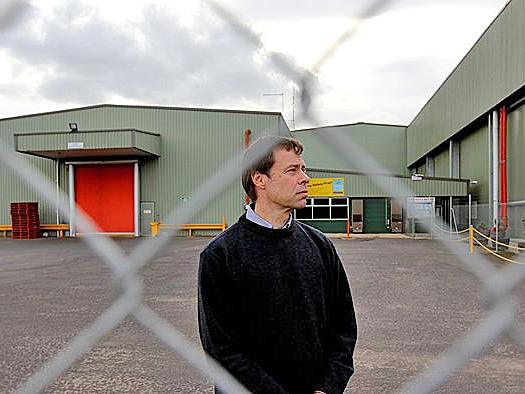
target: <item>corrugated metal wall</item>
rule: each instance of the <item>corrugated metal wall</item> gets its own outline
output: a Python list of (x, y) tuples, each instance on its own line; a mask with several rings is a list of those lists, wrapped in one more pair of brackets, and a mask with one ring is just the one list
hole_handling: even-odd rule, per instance
[(408, 127), (407, 132), (407, 162), (410, 166), (426, 154), (488, 111), (525, 84), (525, 57), (522, 52), (525, 47), (525, 0), (512, 0), (504, 9), (453, 72), (424, 107)]
[[(56, 204), (52, 204), (45, 202), (34, 192), (30, 186), (15, 176), (7, 167), (0, 165), (0, 224), (7, 224), (11, 223), (9, 208), (11, 202), (39, 202), (40, 223), (56, 223)], [(49, 160), (45, 160), (24, 155), (30, 165), (54, 183), (56, 182), (56, 162)], [(8, 143), (12, 146), (12, 142), (7, 139)]]
[(460, 165), (461, 177), (479, 182), (471, 187), (473, 198), (480, 203), (487, 203), (489, 196), (488, 186), (489, 168), (488, 139), (488, 130), (486, 125), (476, 131), (469, 134), (460, 141)]
[(433, 174), (437, 177), (449, 177), (449, 149), (445, 149), (435, 155), (434, 158), (434, 164), (435, 174)]
[(525, 105), (508, 114), (507, 145), (507, 165), (508, 187), (508, 201), (525, 201), (525, 113)]
[[(0, 137), (12, 143), (14, 133), (57, 131), (68, 131), (68, 122), (76, 122), (80, 130), (113, 129), (132, 128), (161, 134), (161, 157), (141, 162), (141, 201), (155, 201), (156, 214), (161, 221), (173, 208), (190, 200), (192, 194), (201, 183), (217, 171), (235, 155), (241, 154), (244, 148), (244, 131), (249, 128), (252, 132), (251, 139), (268, 134), (289, 135), (289, 131), (280, 114), (236, 111), (213, 111), (158, 107), (113, 106), (108, 105), (83, 108), (52, 113), (0, 120)], [(222, 215), (226, 215), (227, 222), (232, 223), (243, 211), (244, 194), (239, 179), (193, 220), (198, 223), (220, 222)], [(9, 202), (27, 200), (44, 201), (4, 168), (0, 166), (0, 223), (9, 223)], [(22, 155), (42, 169), (49, 179), (54, 180), (56, 169), (54, 161)], [(40, 211), (44, 221), (54, 222), (55, 211), (44, 202)], [(67, 169), (61, 166), (61, 186), (67, 189)]]
[(352, 167), (345, 158), (337, 156), (333, 149), (319, 139), (317, 134), (324, 133), (333, 133), (351, 141), (370, 154), (388, 171), (397, 175), (406, 175), (406, 127), (402, 126), (360, 123), (356, 124), (327, 127), (316, 129), (299, 130), (292, 133), (294, 137), (300, 140), (306, 146), (303, 156), (308, 167), (315, 168), (325, 168), (352, 171), (362, 171), (362, 168)]

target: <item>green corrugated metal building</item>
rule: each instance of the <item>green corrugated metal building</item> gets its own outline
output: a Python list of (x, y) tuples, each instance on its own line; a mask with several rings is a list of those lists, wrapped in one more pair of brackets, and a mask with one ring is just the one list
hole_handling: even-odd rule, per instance
[[(309, 176), (314, 179), (334, 179), (343, 186), (343, 195), (330, 194), (330, 189), (317, 195), (312, 189), (305, 209), (296, 212), (297, 218), (325, 231), (343, 233), (347, 231), (374, 233), (409, 231), (407, 212), (401, 207), (406, 206), (407, 198), (414, 197), (426, 198), (432, 205), (451, 198), (466, 197), (468, 193), (468, 180), (433, 177), (424, 177), (415, 181), (408, 173), (406, 162), (406, 126), (363, 123), (351, 124), (293, 131), (292, 135), (305, 145), (304, 157), (309, 170)], [(332, 140), (351, 141), (353, 151), (364, 151), (374, 159), (375, 174), (370, 173), (350, 151), (339, 152), (327, 144), (323, 134), (330, 134)]]
[[(17, 152), (39, 169), (53, 185), (68, 196), (72, 218), (79, 205), (96, 217), (103, 232), (134, 235), (149, 235), (151, 221), (167, 222), (166, 216), (174, 209), (192, 201), (195, 191), (206, 181), (234, 158), (242, 155), (246, 142), (246, 130), (250, 130), (250, 140), (266, 134), (292, 135), (280, 113), (194, 109), (165, 107), (98, 105), (87, 107), (11, 118), (0, 120), (0, 135)], [(351, 211), (358, 206), (351, 201), (364, 201), (366, 211), (367, 199), (388, 201), (388, 215), (391, 215), (391, 196), (380, 189), (365, 175), (348, 166), (344, 158), (337, 160), (327, 145), (316, 142), (316, 134), (326, 129), (300, 131), (292, 133), (306, 145), (305, 156), (313, 178), (344, 177), (345, 190), (339, 201), (344, 198), (346, 209), (339, 207), (339, 218), (316, 214), (311, 223), (325, 231), (346, 231), (346, 221), (352, 218)], [(405, 127), (367, 124), (335, 126), (329, 129), (355, 141), (382, 158), (382, 164), (393, 173), (385, 178), (386, 182), (406, 181)], [(38, 201), (40, 205), (40, 220), (44, 223), (68, 222), (64, 215), (57, 214), (56, 204), (45, 200), (5, 168), (1, 167), (2, 191), (0, 195), (0, 223), (9, 223), (9, 202)], [(220, 193), (192, 219), (192, 223), (220, 223), (223, 215), (230, 224), (244, 211), (245, 196), (239, 181), (235, 181)], [(428, 186), (417, 191), (418, 195), (464, 195), (466, 188), (461, 182), (427, 180), (420, 184)], [(386, 220), (383, 227), (364, 227), (368, 232), (391, 231)], [(72, 234), (78, 232), (73, 219), (70, 223)], [(323, 199), (311, 198), (311, 204), (319, 204)], [(385, 155), (385, 139), (390, 153)]]
[[(163, 219), (175, 208), (192, 200), (193, 194), (198, 187), (234, 158), (242, 154), (245, 142), (245, 130), (251, 130), (250, 139), (269, 134), (290, 135), (289, 130), (279, 113), (194, 109), (186, 108), (105, 105), (99, 105), (61, 111), (24, 116), (0, 120), (0, 137), (27, 159), (51, 181), (74, 200), (74, 193), (79, 179), (74, 179), (74, 173), (93, 164), (100, 166), (122, 164), (131, 169), (118, 177), (132, 177), (138, 187), (133, 196), (133, 213), (135, 217), (132, 229), (110, 231), (115, 233), (147, 234), (149, 229), (140, 223)], [(56, 214), (56, 204), (46, 202), (28, 185), (24, 184), (4, 166), (0, 166), (0, 223), (10, 223), (9, 210), (10, 202), (23, 201), (38, 201), (40, 205), (40, 222), (45, 223), (55, 223), (64, 219)], [(239, 182), (235, 182), (196, 215), (193, 219), (193, 223), (220, 223), (224, 214), (228, 223), (232, 223), (243, 211), (244, 195)], [(101, 211), (108, 202), (102, 196), (99, 202)], [(91, 178), (104, 176), (96, 173), (87, 174)], [(106, 192), (109, 186), (105, 185), (101, 192)], [(141, 204), (148, 209), (140, 210)], [(149, 212), (145, 217), (144, 210)]]
[[(475, 225), (485, 229), (496, 229), (507, 237), (525, 238), (525, 183), (523, 179), (521, 158), (524, 154), (525, 124), (525, 52), (525, 0), (513, 0), (508, 2), (504, 8), (458, 65), (407, 127), (407, 165), (411, 172), (440, 177), (463, 178), (471, 180), (470, 190), (475, 207), (473, 214)], [(451, 205), (461, 206), (466, 200), (456, 200)], [(501, 145), (507, 146), (502, 153)]]

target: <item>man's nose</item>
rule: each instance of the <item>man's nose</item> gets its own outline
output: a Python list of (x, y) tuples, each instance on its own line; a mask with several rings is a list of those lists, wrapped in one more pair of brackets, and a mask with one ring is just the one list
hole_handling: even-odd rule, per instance
[(302, 184), (307, 184), (309, 182), (310, 178), (305, 171), (302, 171), (302, 174), (303, 176), (300, 182)]

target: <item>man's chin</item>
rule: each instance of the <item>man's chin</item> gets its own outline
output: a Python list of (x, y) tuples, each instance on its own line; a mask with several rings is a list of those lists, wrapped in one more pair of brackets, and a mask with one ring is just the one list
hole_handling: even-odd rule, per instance
[(295, 209), (302, 209), (306, 207), (306, 200), (302, 201), (301, 201), (296, 204)]

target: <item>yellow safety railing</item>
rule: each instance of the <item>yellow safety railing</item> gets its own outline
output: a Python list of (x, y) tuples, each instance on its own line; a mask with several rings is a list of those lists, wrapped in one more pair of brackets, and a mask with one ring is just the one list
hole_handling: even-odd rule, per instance
[[(459, 234), (465, 233), (469, 231), (469, 228), (464, 229), (459, 231), (448, 231), (434, 224), (434, 228), (436, 228), (440, 231), (446, 234), (451, 235), (455, 235), (459, 236)], [(469, 240), (470, 236), (469, 234), (467, 237), (454, 239), (451, 241), (460, 242)]]
[(507, 247), (513, 249), (520, 250), (524, 250), (525, 252), (525, 248), (522, 248), (515, 246), (503, 243), (495, 240), (485, 235), (478, 230), (471, 226), (474, 232), (475, 232), (488, 240), (499, 245)]
[(187, 230), (190, 238), (195, 230), (216, 230), (223, 231), (227, 228), (226, 219), (223, 214), (221, 223), (191, 224), (178, 224), (180, 225), (167, 224), (156, 221), (150, 223), (151, 231), (152, 236), (156, 237), (161, 229), (176, 228), (180, 230)]
[(467, 237), (455, 240), (453, 241), (469, 241), (469, 248), (470, 254), (474, 254), (474, 248), (475, 244), (481, 246), (484, 250), (497, 257), (507, 262), (516, 264), (525, 265), (525, 262), (522, 262), (510, 259), (497, 253), (486, 246), (475, 237), (475, 234), (477, 234), (494, 244), (521, 251), (525, 251), (525, 248), (504, 243), (491, 238), (487, 236), (481, 232), (471, 225), (467, 228), (463, 230), (455, 232), (456, 231), (451, 232), (443, 229), (437, 226), (434, 226), (443, 232), (449, 234), (456, 234), (456, 235), (467, 232), (469, 233)]

